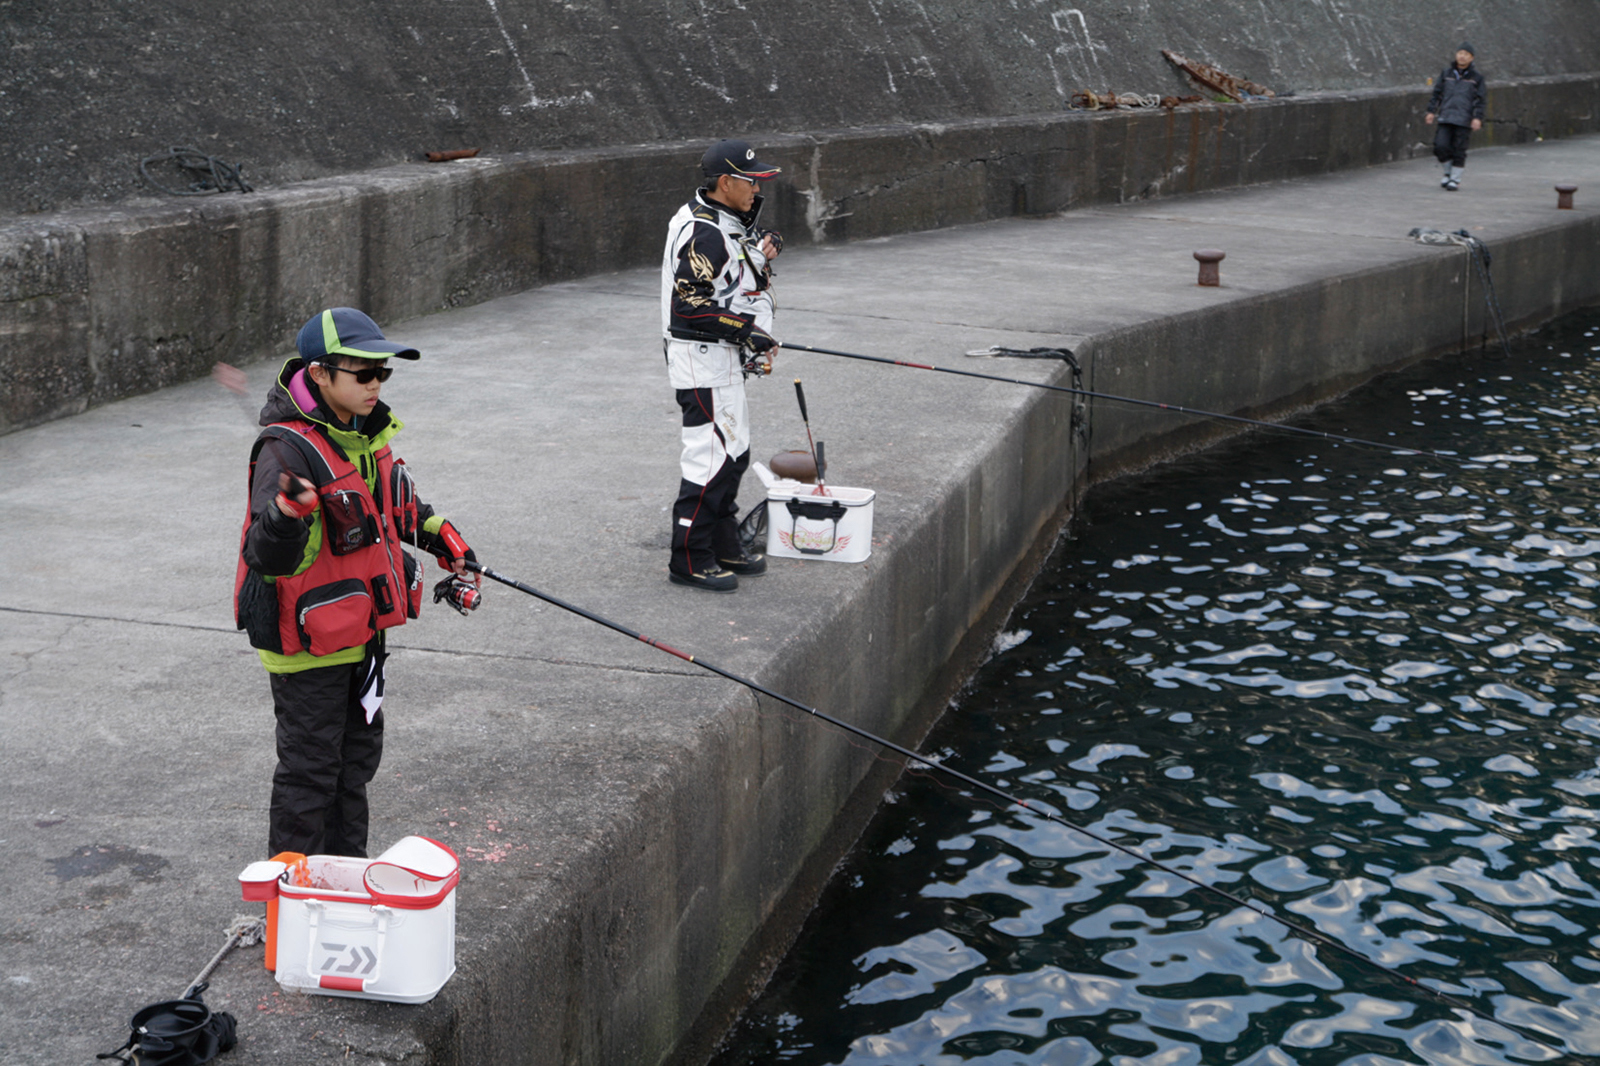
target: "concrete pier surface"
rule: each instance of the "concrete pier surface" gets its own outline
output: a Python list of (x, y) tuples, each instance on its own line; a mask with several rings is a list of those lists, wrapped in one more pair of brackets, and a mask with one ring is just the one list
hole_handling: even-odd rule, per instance
[[(373, 853), (411, 832), (446, 841), (462, 856), (456, 975), (429, 1005), (403, 1006), (279, 993), (256, 947), (234, 952), (214, 976), (208, 1002), (240, 1019), (234, 1063), (650, 1063), (699, 1060), (791, 937), (817, 889), (898, 770), (869, 747), (686, 663), (514, 591), (492, 584), (471, 618), (434, 606), (391, 637), (386, 758), (371, 791)], [(1208, 440), (1216, 424), (1089, 401), (1075, 427), (1070, 396), (788, 351), (750, 391), (756, 458), (805, 444), (790, 381), (804, 379), (813, 431), (828, 445), (831, 482), (877, 490), (873, 554), (864, 564), (780, 560), (729, 597), (678, 589), (665, 580), (668, 510), (677, 482), (677, 412), (658, 356), (658, 276), (648, 269), (591, 277), (384, 327), (422, 350), (383, 390), (407, 428), (397, 441), (426, 498), (455, 520), (487, 565), (907, 745), (915, 745), (984, 648), (1087, 483)], [(235, 874), (263, 854), (273, 750), (267, 679), (232, 624), (229, 598), (255, 413), (278, 363), (251, 365), (248, 403), (206, 381), (169, 388), (0, 437), (0, 841), (0, 1059), (14, 1064), (86, 1062), (121, 1043), (136, 1008), (178, 994), (217, 948), (240, 903)], [(1467, 229), (1488, 242), (1505, 317), (1525, 326), (1600, 297), (1600, 137), (1473, 152), (1460, 193), (1442, 192), (1432, 163), (1414, 162), (1188, 197), (790, 251), (779, 262), (779, 335), (788, 341), (1065, 385), (1061, 362), (966, 357), (984, 347), (1068, 346), (1079, 354), (1088, 388), (1219, 411), (1276, 416), (1330, 396), (1383, 369), (1478, 342), (1484, 295), (1465, 251), (1410, 241), (1410, 228)], [(1196, 287), (1198, 248), (1223, 249), (1220, 288)], [(1557, 211), (1555, 182), (1577, 183), (1577, 209)], [(761, 498), (752, 475), (741, 502)]]

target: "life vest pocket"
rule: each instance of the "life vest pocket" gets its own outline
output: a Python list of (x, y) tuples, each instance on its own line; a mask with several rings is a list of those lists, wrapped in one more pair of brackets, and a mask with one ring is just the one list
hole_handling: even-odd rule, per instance
[(423, 584), (421, 568), (416, 559), (407, 552), (401, 552), (403, 562), (407, 596), (406, 615), (408, 619), (416, 619), (419, 615), (423, 592)]
[(374, 634), (374, 606), (372, 596), (365, 582), (358, 578), (347, 578), (310, 589), (299, 597), (296, 604), (296, 622), (302, 647), (315, 656), (325, 656), (341, 650), (366, 643)]
[(388, 578), (384, 575), (376, 575), (371, 582), (371, 589), (378, 616), (391, 615), (396, 609)]
[(402, 459), (395, 459), (390, 471), (390, 491), (391, 511), (397, 535), (403, 540), (412, 540), (417, 534), (417, 497), (414, 482)]
[(349, 554), (378, 541), (379, 537), (378, 517), (366, 495), (354, 490), (332, 490), (321, 494), (321, 506), (324, 523), (324, 536), (333, 555), (341, 556)]
[(268, 582), (256, 571), (246, 569), (236, 599), (236, 616), (238, 628), (246, 631), (251, 646), (281, 654), (282, 650), (277, 592), (273, 584)]

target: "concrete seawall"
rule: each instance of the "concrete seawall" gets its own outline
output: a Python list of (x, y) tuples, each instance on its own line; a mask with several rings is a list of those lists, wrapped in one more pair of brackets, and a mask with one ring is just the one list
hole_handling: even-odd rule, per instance
[[(1183, 94), (1191, 88), (1160, 54), (1168, 48), (1285, 92), (1418, 87), (1441, 70), (1464, 35), (1483, 48), (1479, 63), (1492, 83), (1592, 70), (1600, 36), (1590, 0), (1457, 0), (1446, 10), (1420, 0), (1173, 0), (1063, 5), (1023, 2), (974, 5), (964, 0), (816, 0), (799, 6), (780, 0), (614, 0), (552, 4), (534, 0), (410, 0), (403, 6), (286, 0), (222, 9), (201, 0), (138, 4), (114, 1), (88, 9), (70, 4), (9, 4), (0, 27), (0, 121), (9, 151), (0, 156), (0, 214), (49, 211), (149, 194), (136, 169), (142, 157), (189, 144), (245, 167), (247, 178), (263, 188), (423, 159), (424, 151), (476, 147), (495, 155), (859, 126), (955, 122), (1058, 111), (1079, 90)], [(181, 187), (179, 171), (156, 168), (163, 180)]]
[[(17, 218), (0, 227), (0, 404), (0, 434), (206, 374), (214, 361), (246, 362), (276, 350), (284, 334), (322, 306), (347, 302), (388, 321), (473, 304), (535, 286), (656, 261), (662, 221), (694, 186), (700, 142), (573, 151), (544, 151), (436, 165), (401, 165), (250, 194), (165, 202), (135, 200), (118, 207)], [(766, 221), (785, 233), (791, 247), (844, 241), (1333, 172), (1427, 154), (1428, 128), (1419, 124), (1423, 90), (1371, 90), (1244, 105), (1205, 105), (1168, 112), (1063, 113), (757, 137), (787, 173), (771, 189)], [(1600, 73), (1495, 83), (1481, 145), (1527, 143), (1600, 130)]]
[[(458, 976), (422, 1008), (277, 995), (252, 951), (227, 963), (208, 997), (243, 1021), (235, 1062), (650, 1063), (698, 1061), (764, 973), (900, 768), (868, 749), (730, 683), (511, 592), (492, 588), (487, 607), (466, 621), (436, 609), (395, 635), (384, 773), (373, 787), (375, 845), (415, 831), (441, 838), (464, 854)], [(1042, 391), (785, 352), (775, 380), (751, 386), (758, 457), (803, 441), (787, 380), (801, 375), (839, 482), (878, 490), (874, 554), (864, 566), (782, 561), (729, 598), (686, 593), (665, 583), (666, 503), (677, 476), (674, 408), (648, 345), (657, 313), (657, 278), (646, 268), (561, 284), (388, 327), (426, 353), (385, 388), (410, 425), (398, 447), (490, 565), (893, 739), (915, 745), (977, 658), (1085, 484), (1212, 438), (1208, 423), (1092, 402), (1080, 437), (1069, 398)], [(226, 619), (249, 423), (207, 382), (192, 382), (14, 433), (0, 440), (0, 559), (11, 578), (0, 592), (0, 717), (8, 743), (4, 833), (17, 876), (0, 882), (9, 981), (0, 985), (0, 1049), (15, 1062), (62, 1062), (114, 1046), (121, 1018), (185, 985), (238, 907), (231, 875), (260, 852), (272, 756), (261, 672)], [(1469, 228), (1488, 239), (1506, 317), (1526, 325), (1600, 297), (1600, 209), (1581, 190), (1600, 187), (1600, 137), (1475, 152), (1463, 192), (1444, 194), (1422, 162), (1031, 218), (791, 250), (781, 262), (782, 336), (792, 341), (1044, 381), (1069, 379), (1058, 363), (964, 358), (984, 346), (1067, 345), (1080, 353), (1090, 387), (1202, 408), (1270, 414), (1294, 410), (1382, 370), (1477, 340), (1482, 295), (1465, 252), (1406, 240), (1410, 227)], [(1224, 248), (1221, 288), (1197, 288), (1190, 248)], [(1578, 211), (1555, 210), (1553, 180), (1581, 184)]]

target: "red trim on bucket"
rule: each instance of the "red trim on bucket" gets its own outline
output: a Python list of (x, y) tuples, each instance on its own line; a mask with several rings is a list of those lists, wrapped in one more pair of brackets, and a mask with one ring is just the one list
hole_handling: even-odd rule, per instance
[(439, 886), (432, 894), (424, 896), (407, 894), (392, 894), (381, 891), (374, 887), (370, 881), (364, 882), (368, 893), (376, 903), (399, 909), (427, 910), (438, 906), (459, 884), (459, 870), (454, 871), (442, 880), (426, 878), (404, 867), (400, 867), (394, 864), (373, 862), (373, 866), (386, 865), (411, 873), (419, 879)]
[(385, 865), (404, 871), (421, 880), (438, 886), (435, 891), (427, 895), (400, 894), (384, 892), (378, 889), (364, 876), (363, 887), (376, 903), (399, 909), (426, 910), (439, 906), (459, 884), (460, 872), (460, 857), (447, 845), (437, 840), (420, 835), (415, 838), (433, 845), (449, 856), (454, 868), (442, 878), (433, 877), (421, 871), (390, 860), (377, 859), (369, 866)]
[(364, 991), (364, 979), (358, 978), (331, 976), (325, 975), (320, 977), (319, 982), (320, 987), (345, 991), (360, 992)]
[(449, 854), (459, 868), (459, 857), (452, 848), (440, 841), (420, 835), (419, 838), (427, 841), (437, 846)]

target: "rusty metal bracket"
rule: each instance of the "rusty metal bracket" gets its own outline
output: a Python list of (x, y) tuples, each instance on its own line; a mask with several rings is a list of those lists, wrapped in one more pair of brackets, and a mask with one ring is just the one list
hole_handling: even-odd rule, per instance
[(1236, 102), (1244, 102), (1253, 98), (1273, 98), (1276, 94), (1269, 88), (1233, 75), (1211, 65), (1189, 59), (1168, 49), (1162, 49), (1162, 56), (1185, 73), (1201, 87), (1223, 95)]

